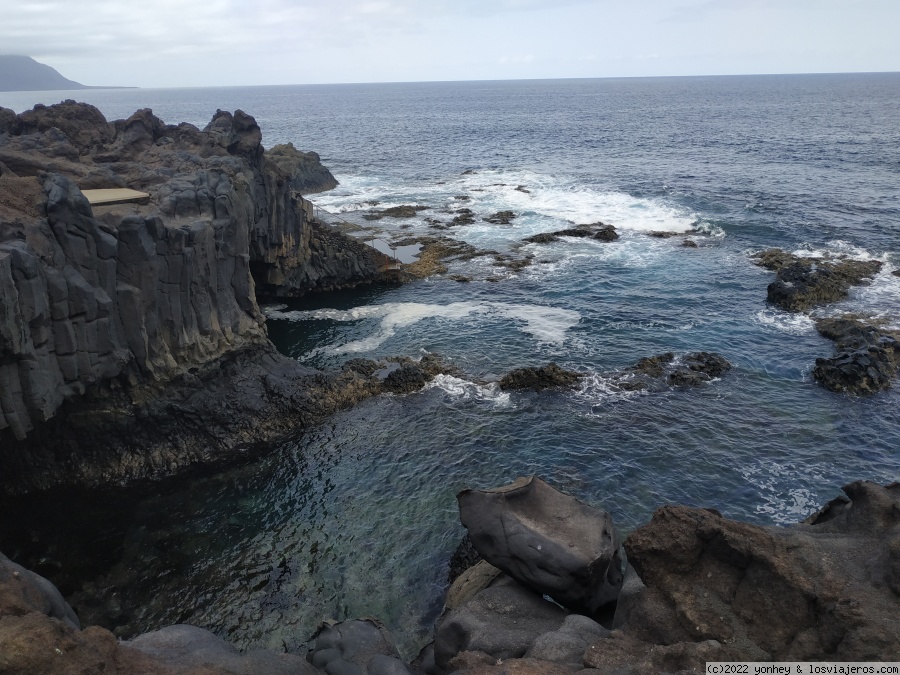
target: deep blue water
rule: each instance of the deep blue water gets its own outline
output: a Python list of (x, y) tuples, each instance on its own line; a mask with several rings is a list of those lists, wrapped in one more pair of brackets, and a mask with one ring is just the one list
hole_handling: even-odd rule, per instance
[[(178, 620), (210, 626), (242, 645), (295, 646), (307, 638), (319, 618), (381, 616), (409, 653), (424, 642), (440, 602), (447, 559), (461, 536), (453, 495), (463, 487), (499, 485), (532, 473), (612, 512), (621, 530), (630, 531), (665, 502), (715, 507), (731, 517), (767, 524), (787, 524), (804, 518), (855, 478), (887, 482), (900, 478), (900, 388), (863, 400), (828, 393), (810, 379), (816, 357), (831, 354), (831, 344), (815, 332), (812, 319), (765, 306), (771, 273), (753, 265), (748, 255), (767, 247), (880, 259), (887, 264), (871, 285), (853, 290), (849, 299), (813, 314), (869, 313), (900, 327), (900, 234), (900, 74), (828, 75), (402, 84), (76, 92), (113, 119), (147, 106), (168, 122), (206, 123), (216, 108), (245, 110), (258, 118), (266, 146), (286, 141), (320, 153), (342, 186), (311, 199), (333, 219), (373, 228), (366, 238), (435, 234), (424, 217), (449, 221), (451, 208), (470, 207), (479, 218), (507, 208), (519, 214), (509, 227), (483, 222), (439, 232), (501, 253), (535, 254), (535, 264), (516, 273), (494, 266), (492, 257), (452, 263), (450, 271), (474, 279), (466, 285), (441, 276), (408, 285), (321, 296), (269, 308), (270, 335), (282, 351), (306, 363), (331, 368), (350, 358), (438, 352), (463, 369), (467, 378), (441, 378), (418, 395), (380, 397), (334, 417), (329, 424), (275, 445), (270, 455), (233, 471), (167, 489), (138, 506), (124, 531), (121, 560), (111, 574), (149, 628)], [(735, 365), (734, 371), (701, 388), (652, 394), (616, 394), (603, 374), (670, 349), (719, 351)], [(513, 367), (551, 362), (587, 373), (584, 386), (572, 392), (503, 394), (490, 382)], [(609, 244), (583, 240), (520, 246), (525, 236), (597, 220), (615, 225), (623, 237)], [(428, 205), (416, 219), (365, 221), (371, 203)], [(42, 95), (0, 93), (0, 104), (22, 111)], [(684, 232), (668, 240), (648, 237), (650, 229)], [(132, 571), (154, 569), (152, 584)], [(47, 104), (66, 96), (44, 95)]]

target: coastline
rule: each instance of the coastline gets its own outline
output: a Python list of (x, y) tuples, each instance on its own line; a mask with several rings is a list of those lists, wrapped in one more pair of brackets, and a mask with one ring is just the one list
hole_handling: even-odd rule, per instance
[[(3, 347), (23, 362), (38, 361), (33, 372), (17, 367), (16, 377), (36, 373), (21, 389), (21, 400), (4, 403), (2, 478), (5, 491), (16, 493), (65, 485), (98, 486), (178, 474), (190, 466), (228, 464), (249, 446), (316, 425), (334, 412), (380, 393), (415, 391), (436, 374), (455, 372), (450, 366), (407, 361), (357, 363), (338, 372), (318, 372), (279, 354), (269, 342), (256, 294), (277, 298), (382, 281), (385, 262), (356, 241), (312, 220), (310, 205), (298, 193), (290, 169), (269, 167), (255, 121), (242, 113), (218, 113), (204, 132), (184, 125), (166, 127), (146, 110), (123, 122), (100, 123), (94, 112), (67, 102), (60, 111), (34, 113), (17, 137), (45, 134), (55, 153), (64, 141), (50, 132), (58, 128), (75, 148), (95, 157), (89, 170), (70, 152), (46, 160), (49, 167), (91, 185), (118, 178), (109, 166), (131, 163), (133, 172), (118, 176), (153, 192), (150, 208), (89, 209), (67, 176), (46, 176), (23, 147), (0, 147), (0, 159), (16, 181), (25, 181), (42, 204), (11, 223), (13, 245), (4, 249), (4, 290), (30, 300), (4, 314)], [(170, 137), (207, 163), (205, 184), (197, 183), (194, 165), (161, 184), (134, 183), (151, 149)], [(197, 259), (211, 260), (211, 251), (227, 250), (225, 270), (238, 283), (204, 290), (199, 301), (216, 310), (218, 325), (203, 325), (196, 304), (197, 277), (184, 274)], [(92, 325), (91, 331), (109, 330), (95, 342), (83, 342), (84, 327), (72, 331), (73, 352), (61, 347), (66, 324)], [(34, 394), (54, 389), (40, 379), (54, 372), (53, 359), (66, 387), (65, 401)], [(887, 383), (896, 371), (895, 350), (880, 333), (872, 339), (886, 352)], [(78, 249), (73, 231), (88, 232), (95, 245), (88, 255)], [(849, 353), (870, 350), (830, 329)], [(683, 379), (700, 370), (688, 366), (673, 384), (683, 386)], [(228, 180), (211, 181), (208, 172), (222, 169)], [(552, 374), (551, 387), (572, 382)], [(139, 319), (159, 312), (157, 325)], [(647, 371), (672, 361), (644, 363)], [(111, 259), (122, 268), (110, 276)], [(166, 306), (149, 296), (166, 296)]]

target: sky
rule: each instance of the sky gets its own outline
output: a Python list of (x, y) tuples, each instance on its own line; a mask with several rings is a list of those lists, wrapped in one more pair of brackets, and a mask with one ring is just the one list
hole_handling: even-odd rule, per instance
[(900, 71), (900, 0), (327, 0), (0, 0), (0, 53), (28, 55), (57, 69), (66, 77), (88, 85), (166, 87), (377, 82), (787, 73)]

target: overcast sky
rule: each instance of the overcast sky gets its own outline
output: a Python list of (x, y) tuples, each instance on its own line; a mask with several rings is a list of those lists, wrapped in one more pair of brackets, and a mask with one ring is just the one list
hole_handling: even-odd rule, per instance
[(583, 77), (872, 71), (900, 71), (900, 0), (328, 0), (0, 0), (0, 53), (25, 54), (54, 67), (65, 76), (85, 84), (153, 87)]

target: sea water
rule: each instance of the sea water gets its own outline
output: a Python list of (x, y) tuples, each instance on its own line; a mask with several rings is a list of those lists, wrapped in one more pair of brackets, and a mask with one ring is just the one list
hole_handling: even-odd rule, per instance
[[(443, 235), (514, 258), (533, 256), (531, 266), (515, 271), (497, 265), (493, 255), (451, 262), (449, 273), (402, 286), (377, 286), (265, 306), (271, 336), (281, 351), (306, 364), (332, 369), (350, 358), (438, 353), (461, 369), (463, 376), (439, 376), (418, 394), (380, 396), (271, 446), (269, 453), (221, 474), (165, 483), (136, 498), (101, 538), (73, 515), (44, 560), (72, 561), (85, 546), (96, 548), (98, 563), (75, 580), (120, 596), (131, 625), (143, 630), (178, 621), (209, 627), (240, 645), (300, 649), (320, 620), (376, 615), (391, 629), (408, 656), (426, 642), (446, 587), (446, 562), (462, 536), (454, 495), (463, 488), (496, 486), (532, 473), (611, 513), (623, 533), (647, 521), (654, 509), (668, 502), (716, 508), (730, 518), (784, 526), (806, 517), (856, 478), (888, 483), (900, 477), (900, 387), (865, 399), (833, 394), (814, 384), (811, 367), (834, 346), (816, 333), (812, 317), (771, 308), (764, 300), (774, 274), (753, 264), (750, 254), (774, 246), (808, 256), (838, 255), (884, 261), (882, 272), (843, 301), (814, 311), (814, 315), (871, 314), (900, 329), (900, 210), (900, 74), (832, 75), (394, 84), (0, 94), (0, 104), (18, 110), (70, 96), (96, 104), (111, 120), (148, 106), (168, 123), (206, 124), (216, 109), (243, 109), (257, 118), (267, 146), (285, 142), (320, 153), (341, 186), (311, 198), (326, 218), (368, 240)], [(610, 385), (609, 373), (652, 354), (718, 351), (735, 369), (702, 387), (657, 393), (623, 392)], [(495, 381), (512, 368), (553, 362), (585, 375), (571, 391), (503, 392)], [(622, 237), (614, 243), (565, 238), (551, 244), (524, 244), (526, 236), (596, 221), (614, 225)], [(366, 220), (371, 211), (406, 204), (426, 206), (415, 218)], [(464, 206), (474, 211), (475, 224), (436, 230)], [(508, 226), (482, 219), (501, 209), (518, 214)], [(51, 532), (59, 513), (30, 523), (33, 532)], [(654, 230), (678, 234), (667, 239), (647, 235)]]

